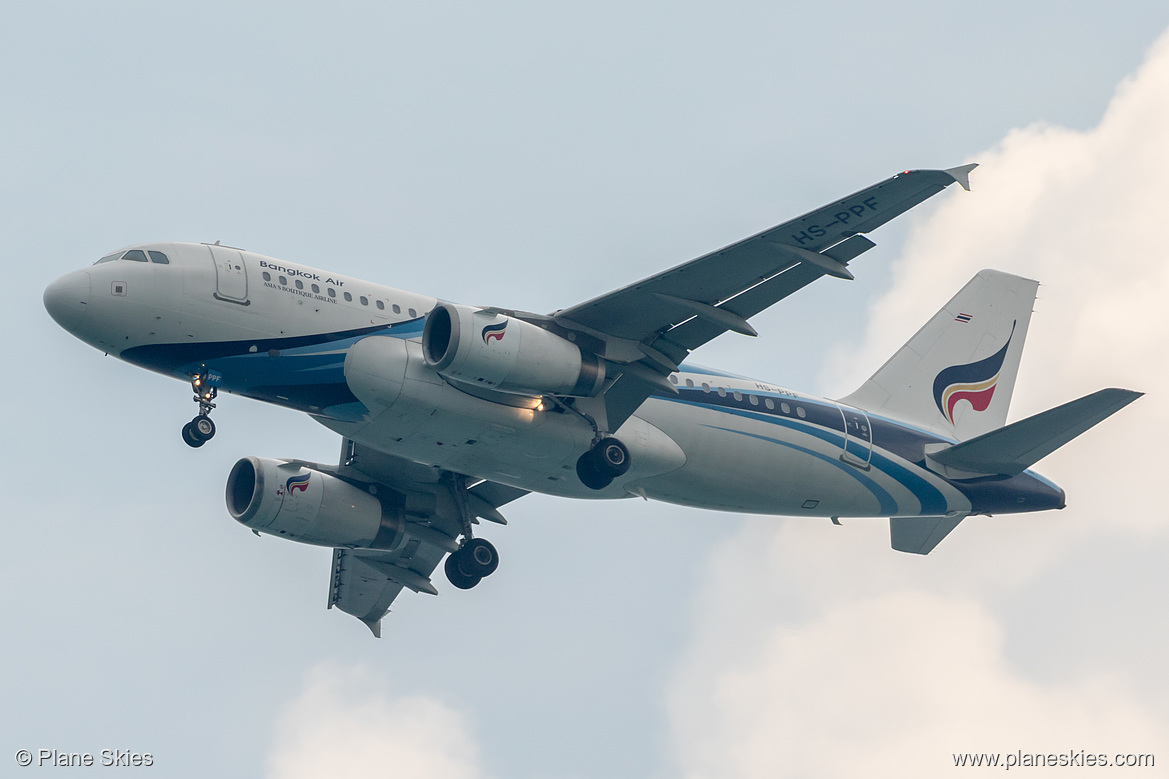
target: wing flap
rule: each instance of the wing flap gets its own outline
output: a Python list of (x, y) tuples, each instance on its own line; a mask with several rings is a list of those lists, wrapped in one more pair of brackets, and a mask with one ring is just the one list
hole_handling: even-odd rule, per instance
[(445, 555), (445, 551), (425, 543), (411, 542), (403, 552), (388, 553), (368, 550), (334, 549), (328, 608), (334, 607), (355, 617), (366, 625), (376, 637), (380, 637), (380, 622), (404, 587), (432, 594), (438, 594), (428, 579)]

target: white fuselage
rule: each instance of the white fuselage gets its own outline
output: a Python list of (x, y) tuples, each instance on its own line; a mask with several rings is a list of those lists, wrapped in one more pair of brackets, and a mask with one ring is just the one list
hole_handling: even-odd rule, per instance
[(1026, 511), (1057, 507), (1063, 495), (1054, 485), (1030, 473), (988, 484), (957, 484), (927, 467), (923, 446), (947, 440), (888, 418), (869, 417), (861, 410), (766, 383), (686, 365), (669, 378), (680, 394), (652, 396), (614, 433), (630, 450), (632, 468), (602, 491), (587, 489), (577, 477), (574, 465), (595, 434), (584, 417), (560, 406), (509, 405), (467, 393), (445, 380), (423, 361), (420, 342), (424, 319), (437, 299), (226, 247), (162, 242), (137, 247), (166, 255), (168, 264), (114, 260), (63, 277), (45, 292), (46, 306), (61, 325), (96, 348), (135, 364), (185, 380), (204, 369), (221, 390), (298, 409), (358, 443), (420, 463), (537, 492), (580, 498), (644, 497), (698, 507), (769, 514), (828, 516), (904, 516)]

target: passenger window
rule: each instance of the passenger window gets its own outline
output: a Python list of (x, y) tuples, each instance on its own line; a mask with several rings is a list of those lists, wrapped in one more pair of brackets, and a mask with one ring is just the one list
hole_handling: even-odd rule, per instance
[(414, 308), (409, 308), (408, 311), (409, 316), (413, 318), (418, 316)]
[(703, 391), (703, 392), (708, 393), (711, 391), (709, 384), (705, 382), (703, 382), (701, 386)]
[(742, 394), (738, 391), (734, 391), (733, 396), (736, 401), (741, 401), (742, 399)]
[(348, 292), (344, 292), (343, 294), (344, 298), (347, 302), (352, 302), (352, 295)]
[(759, 398), (753, 395), (748, 396), (749, 401), (752, 406), (758, 406), (759, 402)]
[(672, 374), (668, 377), (668, 378), (671, 383), (676, 385), (678, 383), (678, 379), (676, 375)]
[(360, 301), (361, 305), (366, 306), (368, 306), (368, 298), (365, 296), (360, 296)]
[(385, 308), (384, 302), (381, 300), (377, 300), (376, 305), (379, 310), (384, 310)]
[(142, 262), (148, 262), (147, 258), (145, 254), (142, 250), (138, 250), (134, 249), (126, 252), (122, 257), (122, 259)]
[(320, 293), (320, 289), (318, 285), (314, 283), (314, 284), (311, 285), (311, 289), (313, 293), (318, 294)]
[(157, 264), (169, 264), (169, 259), (164, 253), (152, 250), (148, 252), (149, 256), (152, 261)]
[(695, 385), (693, 380), (688, 378), (687, 380), (686, 378), (686, 386), (689, 388), (693, 388)]
[(727, 395), (726, 389), (720, 386), (717, 389), (719, 396), (725, 398)]
[(775, 410), (775, 405), (774, 401), (770, 398), (765, 398), (765, 404), (766, 408), (770, 410)]
[(790, 406), (784, 401), (781, 405), (781, 409), (782, 413), (786, 414), (790, 414)]
[(287, 278), (283, 275), (278, 278), (280, 286), (287, 286)]
[(328, 295), (331, 299), (336, 297), (336, 293), (335, 289), (331, 287), (327, 289)]
[(802, 419), (806, 417), (806, 411), (801, 407), (797, 406), (796, 409), (797, 416)]
[(262, 277), (264, 281), (269, 282), (271, 281), (271, 276), (269, 272), (265, 271), (262, 273)]
[(298, 290), (303, 290), (304, 288), (303, 282), (298, 279), (293, 282)]
[(393, 313), (397, 314), (401, 314), (401, 309), (399, 305), (397, 304), (393, 304), (392, 307)]

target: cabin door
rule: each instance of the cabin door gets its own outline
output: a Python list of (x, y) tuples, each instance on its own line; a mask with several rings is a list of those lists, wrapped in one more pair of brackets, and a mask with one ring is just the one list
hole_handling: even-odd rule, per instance
[(241, 252), (236, 249), (209, 244), (208, 248), (215, 267), (216, 277), (216, 298), (224, 301), (248, 305), (248, 284), (246, 266)]
[(872, 453), (872, 431), (870, 421), (866, 413), (858, 408), (843, 406), (838, 406), (842, 415), (844, 426), (844, 438), (841, 459), (845, 462), (865, 470), (870, 468)]

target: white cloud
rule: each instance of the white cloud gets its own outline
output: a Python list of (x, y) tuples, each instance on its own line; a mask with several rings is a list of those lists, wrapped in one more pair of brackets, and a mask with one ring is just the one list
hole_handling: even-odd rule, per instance
[(1166, 727), (1106, 676), (1063, 686), (1043, 686), (1022, 677), (1004, 660), (1002, 631), (991, 614), (975, 600), (906, 589), (883, 592), (829, 609), (804, 623), (792, 625), (773, 619), (748, 653), (707, 676), (692, 658), (688, 681), (675, 690), (674, 707), (679, 763), (687, 777), (773, 777), (938, 776), (951, 767), (954, 752), (1059, 752), (1082, 748), (1094, 753), (1151, 751), (1166, 743)]
[[(952, 752), (1015, 751), (1164, 752), (1169, 740), (1169, 706), (1140, 687), (1141, 668), (1118, 668), (1079, 645), (1049, 645), (1048, 653), (1085, 654), (1076, 678), (1030, 679), (1009, 660), (1004, 600), (1026, 601), (1029, 578), (1068, 563), (1070, 552), (1116, 530), (1162, 543), (1166, 533), (1158, 434), (1169, 428), (1169, 408), (1146, 397), (1039, 464), (1069, 492), (1069, 509), (1043, 516), (969, 520), (927, 559), (890, 553), (885, 522), (852, 522), (843, 529), (806, 521), (755, 520), (716, 552), (694, 620), (699, 629), (674, 676), (668, 704), (677, 770), (688, 777), (839, 776), (938, 776), (952, 769)], [(1169, 162), (1169, 34), (1154, 46), (1145, 64), (1119, 87), (1099, 126), (1083, 132), (1041, 125), (1010, 132), (993, 150), (975, 156), (974, 193), (949, 192), (936, 212), (915, 226), (889, 292), (873, 305), (866, 337), (857, 352), (837, 355), (829, 384), (845, 391), (857, 385), (980, 268), (994, 267), (1043, 281), (1013, 406), (1013, 418), (1020, 418), (1108, 385), (1157, 392), (1169, 376), (1169, 318), (1162, 312), (1169, 295), (1169, 250), (1163, 248)], [(1166, 592), (1142, 592), (1150, 604), (1164, 603)], [(1035, 610), (1066, 608), (1068, 604), (1034, 602)]]
[(311, 672), (304, 690), (281, 716), (276, 728), (275, 743), (268, 760), (269, 779), (316, 779), (333, 776), (355, 779), (406, 776), (416, 779), (473, 779), (481, 775), (475, 740), (463, 715), (434, 699), (422, 696), (394, 697), (386, 692), (378, 674), (362, 668), (345, 671), (320, 666)]
[[(695, 624), (701, 627), (673, 677), (668, 703), (676, 771), (690, 779), (772, 777), (937, 776), (952, 768), (952, 753), (1025, 751), (1044, 753), (1083, 749), (1093, 753), (1160, 753), (1169, 742), (1169, 714), (1163, 701), (1146, 700), (1132, 690), (1142, 671), (1101, 666), (1078, 678), (1036, 682), (1012, 664), (1005, 650), (1006, 630), (991, 597), (1004, 578), (1012, 599), (1028, 596), (1012, 572), (1044, 541), (1033, 538), (1001, 545), (998, 556), (988, 541), (959, 534), (926, 558), (890, 553), (885, 522), (852, 521), (841, 530), (825, 522), (755, 519), (737, 536), (717, 548), (706, 571), (709, 584), (696, 609)], [(1083, 651), (1080, 646), (1052, 644), (1045, 649), (1065, 655)], [(1068, 604), (1035, 602), (1034, 610), (1067, 609)]]

